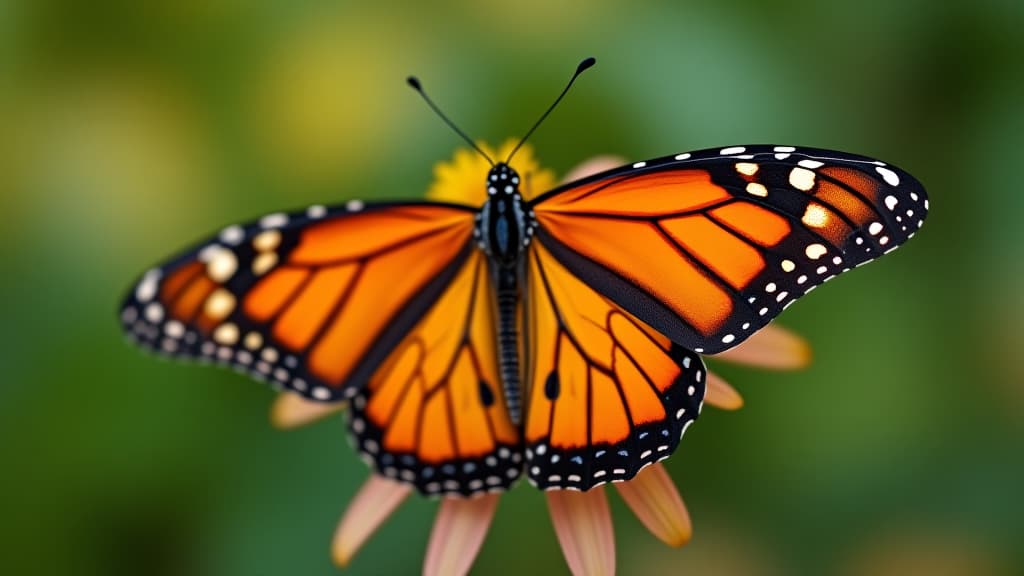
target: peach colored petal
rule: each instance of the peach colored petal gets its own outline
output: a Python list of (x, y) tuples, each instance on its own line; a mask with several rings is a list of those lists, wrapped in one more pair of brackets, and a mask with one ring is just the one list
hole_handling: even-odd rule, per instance
[(780, 326), (770, 324), (755, 333), (745, 341), (731, 349), (713, 356), (714, 358), (761, 368), (784, 370), (803, 368), (810, 364), (812, 354), (810, 346), (804, 338)]
[(626, 161), (624, 158), (612, 155), (599, 155), (587, 160), (570, 170), (564, 177), (563, 182), (570, 182), (576, 180), (624, 165)]
[(273, 402), (270, 412), (270, 420), (272, 425), (280, 429), (291, 429), (308, 424), (342, 410), (345, 406), (345, 402), (325, 403), (311, 401), (294, 392), (282, 392)]
[(662, 465), (656, 463), (640, 471), (632, 480), (614, 484), (625, 501), (650, 532), (670, 546), (677, 547), (684, 545), (689, 541), (692, 533), (692, 526), (688, 512), (674, 484)]
[(332, 556), (335, 563), (342, 567), (346, 566), (365, 542), (390, 515), (394, 510), (411, 492), (411, 487), (373, 474), (364, 484), (349, 506), (339, 524), (332, 541)]
[(546, 493), (551, 516), (563, 553), (571, 571), (576, 576), (610, 576), (615, 574), (615, 545), (610, 513), (606, 497), (603, 488), (595, 488), (585, 492), (562, 490), (551, 490)]
[(492, 521), (500, 495), (494, 494), (487, 494), (468, 499), (458, 498), (443, 498), (432, 532), (423, 571), (424, 576), (460, 576), (468, 573), (480, 549)]
[(705, 401), (708, 404), (717, 408), (725, 410), (738, 410), (744, 405), (744, 401), (739, 392), (718, 375), (709, 371), (707, 375)]

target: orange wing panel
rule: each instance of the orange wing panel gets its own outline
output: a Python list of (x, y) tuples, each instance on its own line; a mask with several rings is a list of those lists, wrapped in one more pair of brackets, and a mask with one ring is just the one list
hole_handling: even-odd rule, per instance
[(765, 262), (760, 253), (742, 240), (701, 215), (694, 215), (664, 220), (661, 225), (673, 238), (691, 254), (737, 289), (744, 289), (755, 276), (764, 269)]
[(611, 183), (603, 181), (585, 185), (555, 196), (537, 206), (536, 211), (539, 218), (549, 212), (586, 213), (642, 216), (699, 210), (728, 200), (730, 196), (726, 190), (712, 183), (710, 175), (704, 170), (688, 170), (675, 172), (642, 175), (619, 179)]
[(751, 203), (737, 202), (712, 210), (710, 214), (727, 225), (741, 235), (764, 247), (771, 247), (777, 245), (790, 233), (791, 229), (789, 222), (783, 217), (767, 209)]
[(244, 304), (246, 313), (253, 319), (259, 322), (264, 322), (275, 316), (292, 296), (309, 275), (310, 271), (306, 269), (282, 267), (274, 271), (256, 284), (246, 297)]
[(598, 263), (630, 281), (644, 291), (654, 296), (682, 318), (705, 334), (714, 333), (732, 311), (733, 305), (731, 298), (725, 291), (674, 246), (670, 238), (660, 233), (654, 224), (648, 222), (598, 218), (537, 212), (537, 217), (548, 233), (586, 258)]
[(373, 211), (354, 215), (342, 221), (329, 221), (312, 226), (302, 232), (298, 245), (291, 254), (290, 261), (297, 265), (321, 265), (341, 260), (358, 260), (421, 237), (435, 234), (439, 229), (450, 228), (462, 230), (466, 224), (466, 213), (442, 206), (408, 206), (389, 210)]
[(463, 247), (468, 231), (464, 228), (452, 227), (408, 245), (396, 248), (377, 257), (364, 264), (344, 306), (333, 319), (321, 338), (313, 347), (309, 357), (310, 372), (325, 381), (340, 384), (365, 354), (374, 340), (365, 338), (353, 339), (353, 329), (362, 334), (376, 336), (383, 330), (389, 320), (412, 298), (414, 294), (449, 263)]
[(332, 310), (338, 306), (354, 280), (357, 269), (355, 263), (330, 267), (318, 271), (296, 297), (294, 302), (280, 317), (273, 327), (273, 333), (285, 346), (293, 350), (303, 349), (310, 344), (317, 333), (329, 318)]

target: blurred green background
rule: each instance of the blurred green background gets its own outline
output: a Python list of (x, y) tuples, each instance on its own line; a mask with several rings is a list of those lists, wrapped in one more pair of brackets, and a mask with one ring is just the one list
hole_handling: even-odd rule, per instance
[[(594, 154), (614, 153), (637, 159), (726, 144), (779, 143), (844, 149), (889, 160), (916, 175), (930, 190), (932, 213), (921, 234), (900, 251), (809, 296), (780, 319), (813, 342), (816, 362), (800, 373), (770, 373), (716, 365), (748, 400), (738, 414), (707, 409), (668, 464), (696, 524), (694, 540), (682, 550), (667, 549), (647, 533), (613, 495), (620, 574), (1022, 574), (1024, 503), (1024, 246), (1019, 235), (1024, 199), (1020, 189), (1024, 126), (1024, 4), (1010, 0), (869, 2), (579, 2), (524, 0), (361, 5), (343, 2), (150, 1), (0, 2), (0, 188), (3, 344), (0, 348), (0, 563), (7, 574), (331, 574), (328, 548), (336, 520), (368, 472), (346, 443), (340, 418), (285, 434), (266, 422), (272, 391), (231, 372), (161, 362), (133, 350), (120, 337), (115, 304), (138, 272), (221, 226), (280, 209), (359, 198), (418, 197), (459, 142), (402, 82), (413, 72), (472, 136), (494, 142), (522, 133), (550, 101), (581, 57), (593, 54), (600, 61), (532, 140), (543, 163), (561, 173)], [(541, 493), (522, 485), (503, 500), (476, 567), (477, 573), (566, 572)], [(437, 503), (412, 498), (354, 560), (348, 574), (418, 573)]]

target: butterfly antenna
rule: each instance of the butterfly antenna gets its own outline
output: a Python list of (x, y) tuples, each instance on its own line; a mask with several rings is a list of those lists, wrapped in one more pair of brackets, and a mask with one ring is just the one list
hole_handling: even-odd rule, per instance
[(577, 78), (586, 70), (593, 66), (596, 62), (595, 57), (589, 57), (580, 62), (574, 73), (563, 90), (551, 105), (530, 129), (511, 152), (505, 162), (507, 164), (519, 149), (559, 103), (567, 93)]
[(419, 80), (414, 76), (408, 76), (407, 83), (415, 90), (416, 90), (428, 105), (442, 120), (490, 163), (492, 167), (495, 165), (494, 161), (470, 138), (451, 121), (425, 93)]

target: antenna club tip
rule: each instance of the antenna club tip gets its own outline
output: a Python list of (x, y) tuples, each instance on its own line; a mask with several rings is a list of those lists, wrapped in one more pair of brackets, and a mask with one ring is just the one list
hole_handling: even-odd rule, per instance
[(596, 64), (596, 58), (592, 57), (588, 57), (583, 60), (577, 67), (577, 74), (581, 73)]
[(414, 76), (408, 76), (406, 80), (407, 84), (413, 88), (418, 91), (423, 90), (420, 81)]

